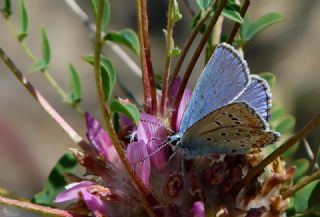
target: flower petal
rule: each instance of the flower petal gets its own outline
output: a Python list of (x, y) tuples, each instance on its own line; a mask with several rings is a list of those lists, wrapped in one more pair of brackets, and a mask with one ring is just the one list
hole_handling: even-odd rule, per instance
[(94, 213), (97, 211), (102, 214), (107, 214), (107, 209), (106, 205), (103, 200), (101, 200), (99, 196), (94, 195), (90, 193), (86, 190), (83, 190), (81, 191), (83, 199), (89, 209)]
[(182, 118), (189, 101), (192, 94), (192, 91), (191, 90), (186, 88), (184, 91), (178, 110), (177, 118), (176, 123), (176, 129), (179, 129)]
[(86, 132), (87, 137), (90, 142), (94, 147), (96, 151), (104, 157), (104, 159), (116, 164), (119, 162), (119, 159), (116, 151), (113, 145), (109, 136), (98, 122), (90, 113), (86, 112), (86, 116), (87, 134)]
[(198, 202), (194, 202), (193, 205), (191, 212), (192, 212), (193, 216), (194, 217), (204, 217), (205, 215), (204, 205), (203, 202), (199, 201)]
[(95, 185), (95, 183), (88, 181), (81, 181), (83, 182), (74, 183), (70, 184), (65, 187), (67, 189), (57, 195), (54, 201), (56, 203), (61, 203), (73, 200), (79, 198), (79, 192), (82, 190), (84, 190), (91, 186)]
[(168, 135), (168, 131), (165, 127), (160, 120), (153, 116), (149, 115), (145, 113), (141, 113), (140, 123), (138, 124), (137, 131), (137, 135), (138, 141), (143, 140), (147, 146), (149, 155), (152, 155), (151, 159), (154, 165), (158, 170), (162, 170), (166, 165), (168, 158), (168, 149), (167, 147), (161, 148), (159, 151), (159, 147), (164, 144), (167, 140)]
[(148, 156), (148, 151), (144, 141), (140, 140), (141, 141), (130, 143), (127, 148), (127, 156), (136, 173), (147, 187), (149, 185), (150, 169), (150, 159)]

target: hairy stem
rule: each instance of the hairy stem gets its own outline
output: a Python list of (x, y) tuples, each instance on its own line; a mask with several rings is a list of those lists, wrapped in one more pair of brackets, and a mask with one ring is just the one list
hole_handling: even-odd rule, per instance
[(182, 96), (187, 84), (192, 72), (195, 65), (212, 31), (223, 9), (227, 2), (227, 0), (221, 0), (217, 2), (218, 5), (212, 18), (207, 27), (206, 31), (203, 36), (196, 49), (188, 65), (181, 83), (181, 85), (178, 92), (177, 97), (174, 104), (174, 111), (172, 119), (172, 123), (176, 123), (177, 113), (177, 109), (180, 103)]
[(148, 200), (146, 199), (149, 195), (148, 191), (140, 179), (134, 172), (134, 171), (126, 157), (119, 139), (115, 131), (111, 122), (111, 116), (109, 112), (106, 108), (105, 102), (105, 98), (103, 90), (101, 78), (100, 57), (101, 49), (102, 45), (101, 38), (101, 28), (103, 13), (103, 11), (105, 0), (100, 0), (96, 23), (95, 49), (95, 62), (94, 66), (95, 72), (96, 86), (98, 94), (99, 102), (101, 111), (103, 115), (106, 128), (108, 133), (120, 159), (130, 177), (132, 182), (136, 188), (141, 194), (141, 200), (144, 207), (150, 216), (154, 216), (153, 211), (150, 204)]
[(174, 16), (173, 12), (174, 0), (169, 0), (168, 13), (168, 19), (166, 39), (166, 54), (165, 69), (163, 74), (162, 93), (161, 99), (160, 110), (161, 115), (163, 115), (164, 114), (167, 102), (168, 89), (169, 71), (170, 71), (171, 59), (172, 42), (173, 28), (173, 22)]
[(237, 183), (237, 184), (232, 191), (234, 194), (232, 195), (237, 195), (237, 193), (247, 185), (251, 183), (251, 181), (260, 175), (264, 170), (264, 168), (281, 155), (291, 147), (306, 136), (309, 133), (320, 125), (320, 112), (318, 115), (313, 118), (310, 122), (306, 124), (304, 128), (303, 128), (297, 133), (288, 140), (263, 160), (255, 167), (249, 171), (247, 175)]
[(154, 75), (151, 58), (150, 46), (149, 42), (148, 23), (147, 9), (146, 0), (136, 0), (137, 15), (138, 21), (138, 33), (140, 44), (140, 56), (142, 71), (142, 75), (144, 90), (145, 111), (148, 113), (153, 115), (157, 113), (157, 99), (155, 81)]
[(44, 215), (50, 216), (69, 217), (74, 217), (77, 215), (74, 215), (68, 212), (68, 211), (52, 208), (39, 205), (31, 203), (27, 201), (24, 201), (13, 199), (8, 198), (0, 196), (0, 204), (3, 204), (13, 206), (19, 208), (25, 209), (35, 213), (40, 213)]
[(293, 186), (291, 187), (286, 191), (282, 193), (283, 200), (290, 197), (295, 193), (307, 185), (316, 180), (319, 180), (320, 178), (320, 171), (317, 172), (303, 179)]
[[(236, 22), (234, 25), (232, 30), (227, 40), (228, 45), (229, 44), (232, 44), (237, 33), (240, 27), (240, 23)], [(250, 4), (250, 0), (245, 0), (245, 1), (241, 9), (240, 14), (242, 18), (244, 17)]]
[(188, 38), (184, 45), (180, 55), (174, 68), (172, 78), (170, 82), (169, 89), (170, 91), (172, 88), (172, 86), (181, 68), (183, 62), (192, 44), (203, 25), (209, 16), (213, 9), (213, 1), (211, 4), (202, 15), (199, 21), (189, 37)]
[[(64, 102), (68, 102), (68, 95), (63, 89), (52, 76), (46, 68), (42, 73), (45, 77), (54, 90), (59, 94)], [(9, 19), (4, 20), (7, 24), (13, 35), (14, 34), (18, 40), (19, 43), (23, 50), (32, 62), (35, 63), (37, 60), (36, 56), (34, 55), (29, 47), (25, 42), (18, 39), (17, 34), (18, 36), (17, 31)], [(78, 112), (82, 115), (84, 115), (84, 113), (83, 111), (78, 104), (67, 103), (74, 109), (74, 110)]]
[(60, 115), (50, 104), (40, 93), (23, 75), (21, 71), (17, 68), (11, 59), (7, 56), (2, 48), (0, 48), (0, 57), (7, 66), (32, 96), (41, 106), (60, 126), (68, 135), (74, 142), (82, 147), (83, 147), (87, 144), (86, 143), (80, 135), (63, 119)]

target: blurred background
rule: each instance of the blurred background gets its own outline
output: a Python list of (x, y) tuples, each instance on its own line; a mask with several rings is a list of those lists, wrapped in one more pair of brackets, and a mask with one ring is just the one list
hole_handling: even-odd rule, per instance
[[(273, 92), (274, 101), (296, 117), (296, 128), (299, 129), (320, 110), (320, 25), (319, 21), (320, 13), (320, 1), (314, 0), (303, 1), (295, 0), (266, 0), (262, 1), (252, 1), (248, 14), (253, 21), (266, 13), (273, 12), (280, 13), (286, 17), (286, 21), (275, 25), (269, 28), (248, 44), (245, 50), (245, 58), (248, 62), (251, 73), (270, 72), (276, 73), (277, 79)], [(49, 172), (58, 159), (71, 147), (76, 147), (69, 138), (30, 96), (0, 60), (0, 187), (22, 197), (30, 197), (41, 190)], [(84, 94), (81, 106), (84, 110), (92, 112), (96, 117), (100, 117), (92, 67), (81, 60), (82, 56), (93, 53), (92, 38), (79, 17), (71, 11), (64, 1), (36, 0), (26, 0), (26, 5), (29, 17), (29, 35), (25, 41), (37, 57), (41, 58), (41, 37), (40, 32), (42, 28), (46, 29), (50, 41), (52, 56), (49, 72), (67, 92), (71, 90), (67, 65), (72, 62), (80, 74)], [(30, 73), (32, 63), (23, 50), (11, 32), (2, 15), (0, 21), (0, 45), (14, 61), (36, 87), (53, 105), (68, 122), (84, 137), (85, 127), (84, 119), (65, 104), (40, 73)], [(165, 41), (162, 29), (166, 28), (166, 19), (167, 1), (149, 1), (149, 10), (152, 57), (155, 72), (160, 75), (164, 70)], [(118, 30), (128, 27), (136, 30), (136, 18), (135, 1), (120, 0), (116, 1), (111, 0), (111, 17), (108, 29)], [(118, 72), (118, 78), (141, 102), (142, 96), (142, 85), (139, 79), (111, 50), (106, 47), (103, 52), (111, 58)], [(183, 15), (183, 20), (179, 22), (174, 30), (175, 44), (181, 48), (190, 31), (191, 15), (184, 2), (179, 0), (180, 8)], [(189, 86), (193, 87), (199, 74), (203, 67), (203, 57), (198, 63)], [(13, 1), (13, 15), (11, 19), (14, 25), (18, 28), (19, 24), (17, 1)], [(314, 149), (320, 144), (319, 129), (317, 133), (313, 133), (309, 140)], [(89, 1), (78, 0), (79, 5), (92, 18)], [(140, 60), (128, 50), (124, 49), (138, 65)], [(120, 89), (116, 87), (116, 95), (126, 97)], [(231, 21), (226, 21), (224, 25), (231, 25)]]

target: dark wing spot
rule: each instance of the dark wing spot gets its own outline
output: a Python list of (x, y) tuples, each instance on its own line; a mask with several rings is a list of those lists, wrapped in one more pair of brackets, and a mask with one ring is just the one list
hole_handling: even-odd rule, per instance
[(233, 148), (232, 153), (235, 153), (237, 151), (234, 149)]
[(241, 133), (236, 133), (235, 135), (239, 136), (243, 135)]
[(227, 133), (223, 132), (222, 131), (221, 136), (226, 136), (226, 134)]
[(241, 144), (241, 147), (245, 147), (245, 144)]
[(206, 138), (207, 141), (212, 141), (212, 139), (210, 138)]
[(234, 117), (232, 118), (231, 119), (235, 121), (239, 121), (239, 119)]
[(222, 123), (218, 121), (214, 121), (216, 124), (220, 126), (221, 124), (222, 126)]
[(236, 121), (233, 123), (237, 124), (241, 124), (241, 122), (240, 121)]

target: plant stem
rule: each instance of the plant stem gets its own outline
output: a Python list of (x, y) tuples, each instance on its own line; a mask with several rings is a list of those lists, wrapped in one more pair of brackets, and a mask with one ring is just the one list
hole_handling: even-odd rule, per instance
[[(11, 31), (16, 37), (19, 43), (23, 50), (32, 62), (35, 63), (37, 60), (36, 56), (34, 55), (28, 46), (24, 41), (19, 40), (17, 36), (17, 32), (14, 26), (10, 20), (9, 19), (5, 19), (5, 21), (7, 25)], [(42, 72), (42, 73), (53, 88), (61, 97), (64, 102), (67, 102), (68, 96), (68, 95), (57, 82), (52, 76), (47, 69)], [(71, 107), (82, 115), (84, 115), (84, 113), (82, 109), (76, 104), (68, 103)]]
[(286, 191), (282, 193), (283, 200), (284, 199), (285, 199), (292, 196), (295, 193), (307, 185), (316, 180), (320, 179), (320, 171), (317, 172), (303, 179), (293, 186), (291, 187)]
[[(240, 23), (236, 22), (234, 25), (232, 30), (227, 40), (228, 45), (229, 44), (232, 44), (237, 33), (240, 27)], [(241, 9), (240, 14), (242, 18), (244, 17), (250, 4), (250, 0), (245, 0), (245, 1)]]
[(173, 21), (174, 17), (173, 10), (174, 0), (169, 0), (168, 11), (168, 19), (166, 39), (166, 54), (165, 69), (163, 74), (162, 93), (161, 99), (160, 110), (161, 115), (163, 115), (164, 114), (167, 102), (168, 89), (169, 71), (170, 71), (171, 59), (172, 42), (173, 28)]
[(51, 216), (70, 217), (74, 217), (77, 215), (74, 215), (68, 212), (68, 211), (52, 208), (39, 205), (31, 203), (27, 201), (22, 201), (14, 199), (12, 199), (0, 196), (0, 204), (4, 204), (20, 208), (25, 209), (31, 211), (35, 213), (40, 213), (44, 215)]
[(172, 118), (172, 123), (176, 123), (177, 113), (177, 109), (180, 103), (182, 96), (192, 72), (195, 65), (207, 41), (219, 17), (223, 9), (227, 2), (227, 0), (221, 0), (217, 2), (217, 8), (212, 18), (207, 27), (206, 31), (203, 35), (203, 36), (196, 49), (188, 65), (181, 83), (174, 105), (174, 112)]
[(50, 104), (33, 85), (24, 77), (22, 73), (15, 65), (11, 59), (7, 56), (2, 48), (0, 48), (0, 57), (7, 66), (32, 96), (41, 106), (60, 126), (69, 136), (75, 143), (82, 147), (86, 147), (86, 143), (80, 135), (63, 119), (60, 115)]
[(237, 184), (232, 191), (233, 195), (237, 195), (237, 193), (247, 185), (254, 179), (260, 175), (264, 170), (264, 168), (281, 155), (291, 147), (306, 136), (309, 133), (320, 125), (320, 113), (316, 116), (308, 123), (297, 133), (288, 140), (282, 145), (280, 146), (273, 152), (263, 160), (255, 167), (249, 171), (247, 175), (237, 183)]
[(145, 112), (154, 115), (157, 113), (157, 99), (155, 81), (154, 75), (151, 58), (150, 46), (149, 41), (148, 26), (148, 22), (147, 9), (146, 0), (136, 0), (137, 15), (138, 21), (138, 33), (140, 44), (140, 58), (142, 70), (142, 75), (144, 90), (144, 94)]
[(213, 1), (211, 4), (206, 10), (201, 17), (199, 21), (189, 37), (185, 43), (182, 50), (180, 55), (174, 68), (172, 78), (170, 82), (169, 89), (170, 91), (172, 88), (172, 86), (178, 74), (184, 60), (194, 40), (205, 22), (209, 16), (213, 9)]
[(149, 214), (151, 216), (155, 216), (149, 202), (146, 198), (149, 197), (153, 198), (148, 192), (148, 191), (140, 179), (135, 173), (131, 165), (126, 157), (119, 139), (112, 125), (111, 120), (111, 116), (106, 108), (105, 102), (105, 98), (102, 85), (101, 78), (100, 55), (102, 46), (101, 35), (101, 28), (103, 13), (103, 11), (105, 0), (99, 0), (99, 6), (96, 23), (95, 48), (95, 65), (94, 63), (96, 86), (99, 100), (100, 108), (104, 118), (106, 128), (111, 140), (114, 147), (121, 161), (130, 177), (132, 182), (138, 191), (142, 193), (140, 195), (141, 201), (143, 206)]

